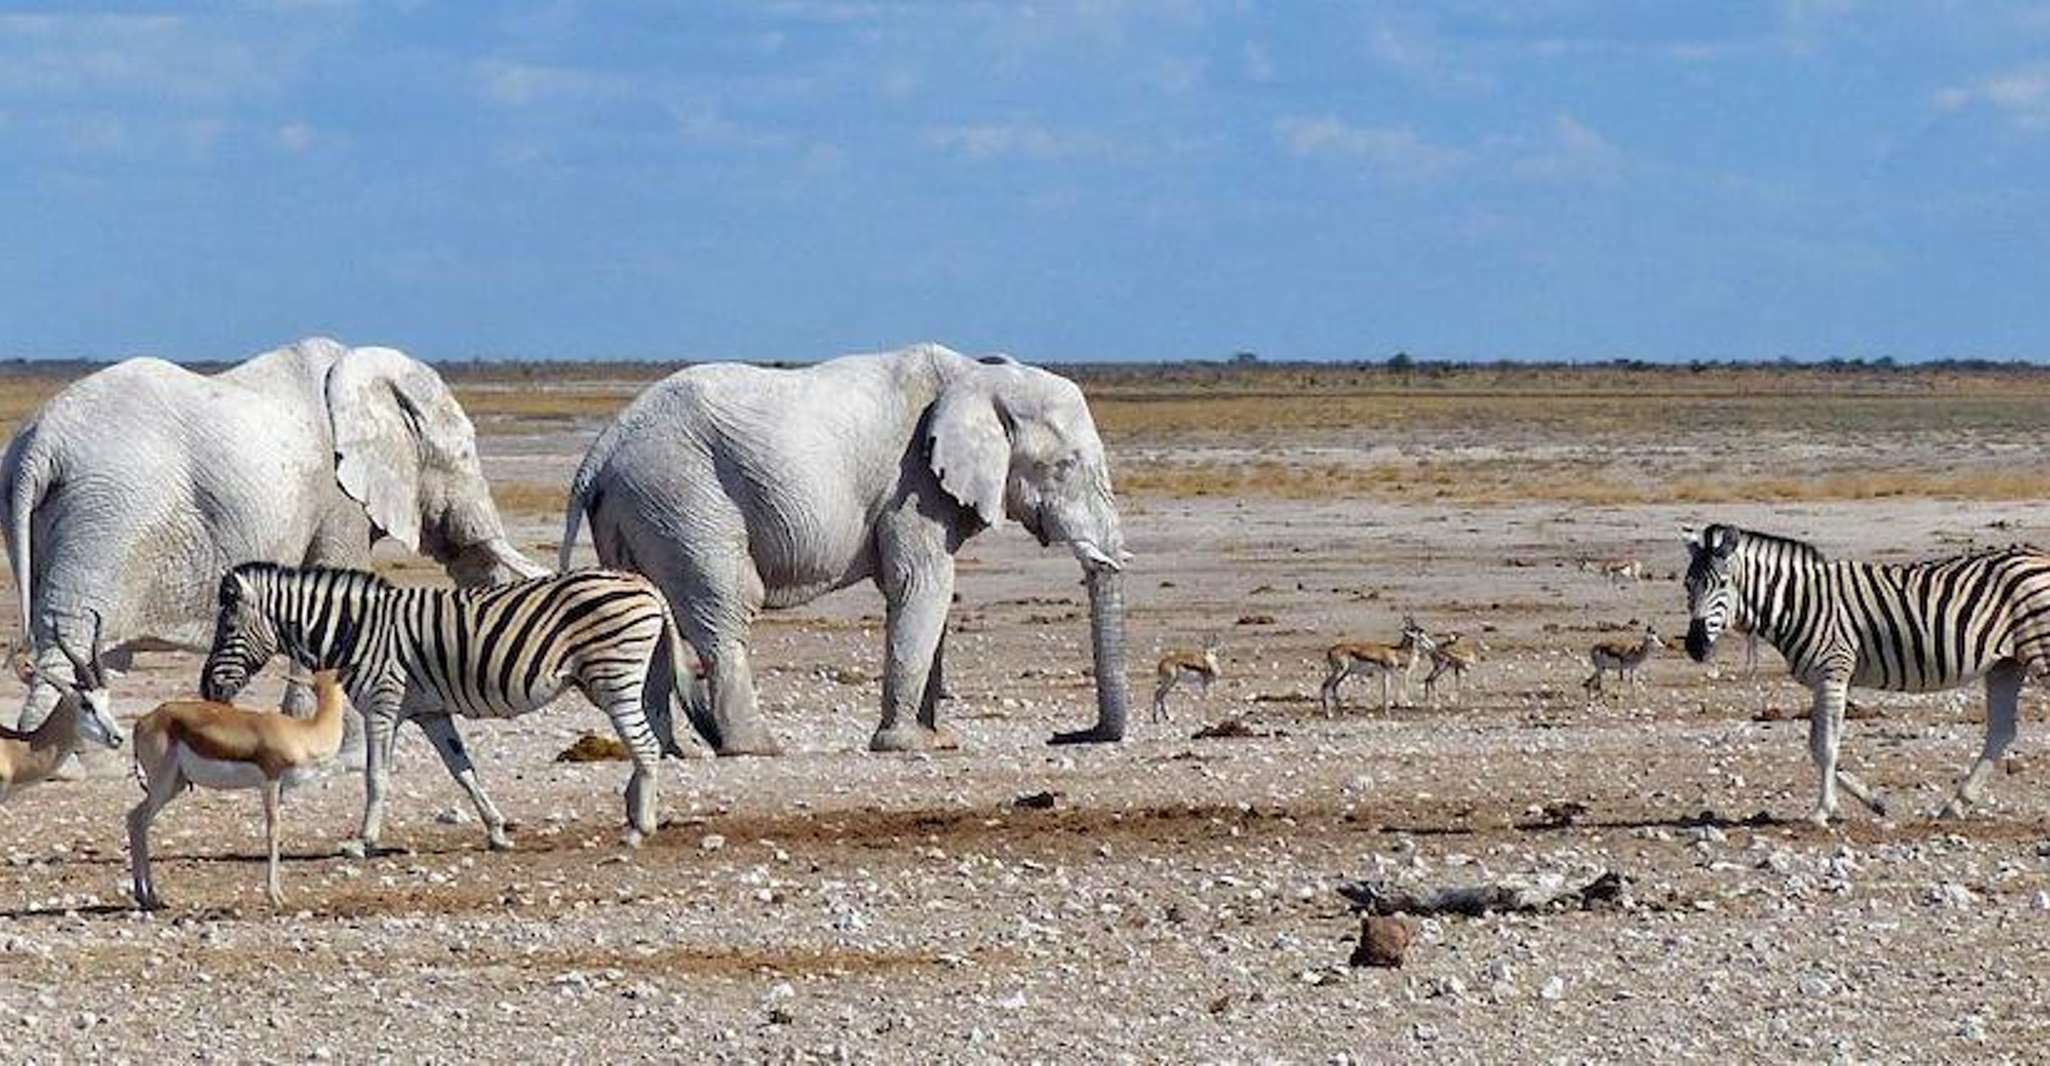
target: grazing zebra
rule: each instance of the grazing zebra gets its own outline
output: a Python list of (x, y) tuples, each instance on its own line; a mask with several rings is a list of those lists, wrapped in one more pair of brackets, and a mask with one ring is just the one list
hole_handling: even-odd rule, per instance
[(1812, 690), (1810, 750), (1821, 776), (1819, 799), (1810, 819), (1823, 824), (1836, 812), (1838, 785), (1883, 817), (1886, 802), (1836, 765), (1848, 687), (1924, 692), (1952, 689), (1984, 677), (1987, 695), (1987, 728), (1982, 751), (1940, 815), (1954, 818), (1978, 800), (1986, 778), (2016, 735), (2019, 690), (2028, 671), (2044, 667), (2050, 647), (2050, 553), (2023, 545), (1907, 564), (1880, 564), (1830, 559), (1805, 542), (1714, 524), (1700, 531), (1681, 531), (1691, 556), (1686, 582), (1690, 619), (1686, 650), (1697, 662), (1706, 661), (1718, 637), (1736, 621), (1753, 621), (1753, 630), (1782, 653), (1794, 678)]
[(351, 700), (364, 713), (366, 798), (359, 837), (344, 846), (350, 854), (369, 854), (378, 844), (398, 724), (409, 717), (427, 734), (448, 770), (474, 803), (493, 849), (510, 848), (503, 817), (483, 790), (452, 716), (510, 718), (538, 709), (574, 686), (608, 716), (635, 764), (625, 792), (630, 845), (655, 828), (657, 769), (665, 742), (673, 746), (670, 721), (649, 722), (641, 699), (651, 656), (662, 639), (680, 644), (663, 594), (639, 575), (593, 569), (488, 587), (457, 589), (404, 588), (367, 572), (247, 563), (228, 571), (219, 587), (220, 614), (200, 684), (205, 699), (226, 702), (273, 656), (282, 653), (305, 670), (338, 669)]

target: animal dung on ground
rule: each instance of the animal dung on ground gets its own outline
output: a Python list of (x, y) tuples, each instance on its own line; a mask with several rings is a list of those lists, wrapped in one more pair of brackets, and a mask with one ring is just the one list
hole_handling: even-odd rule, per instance
[(1272, 625), (1277, 622), (1273, 614), (1253, 613), (1240, 616), (1236, 621), (1235, 625), (1242, 626)]
[(1191, 739), (1237, 739), (1284, 738), (1290, 735), (1284, 730), (1257, 730), (1242, 718), (1234, 717), (1225, 719), (1199, 729), (1191, 735)]
[(627, 761), (630, 757), (625, 745), (618, 738), (585, 733), (556, 756), (554, 761), (576, 763), (610, 761)]
[(1406, 918), (1387, 915), (1363, 916), (1359, 941), (1348, 962), (1355, 967), (1368, 966), (1386, 968), (1399, 968), (1414, 937), (1414, 927)]

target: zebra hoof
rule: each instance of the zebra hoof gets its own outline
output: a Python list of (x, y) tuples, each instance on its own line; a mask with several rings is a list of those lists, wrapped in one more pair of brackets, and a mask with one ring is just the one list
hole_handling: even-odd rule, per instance
[(487, 842), (488, 850), (500, 852), (511, 851), (514, 847), (513, 841), (503, 830), (491, 832), (488, 837)]
[(1957, 820), (1963, 818), (1965, 814), (1965, 808), (1958, 800), (1953, 799), (1936, 812), (1935, 817), (1940, 820)]
[(341, 857), (359, 860), (367, 858), (371, 849), (362, 839), (350, 839), (341, 843), (338, 848), (338, 853)]
[(645, 839), (645, 834), (639, 828), (628, 828), (622, 836), (622, 845), (630, 849), (637, 849), (641, 847)]

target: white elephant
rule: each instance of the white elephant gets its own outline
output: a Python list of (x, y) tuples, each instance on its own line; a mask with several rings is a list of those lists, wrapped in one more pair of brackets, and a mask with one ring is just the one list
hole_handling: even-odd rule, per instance
[[(598, 557), (605, 566), (639, 571), (661, 586), (707, 673), (710, 696), (685, 702), (697, 732), (721, 754), (772, 753), (778, 748), (760, 719), (747, 649), (749, 627), (760, 609), (795, 606), (864, 580), (873, 580), (886, 599), (887, 642), (881, 720), (869, 744), (873, 750), (921, 750), (954, 743), (936, 721), (946, 621), (952, 599), (955, 551), (974, 534), (1009, 515), (1045, 544), (1065, 542), (1083, 563), (1090, 597), (1099, 715), (1095, 727), (1054, 737), (1055, 742), (1115, 741), (1123, 736), (1126, 708), (1121, 568), (1127, 559), (1105, 453), (1082, 392), (1072, 381), (1002, 356), (973, 358), (928, 343), (889, 353), (842, 357), (800, 370), (717, 363), (685, 369), (644, 391), (595, 441), (572, 482), (560, 559), (566, 569), (587, 512)], [(659, 723), (668, 721), (668, 705), (651, 697), (648, 712)], [(652, 672), (648, 693), (667, 692)], [(674, 670), (663, 653), (654, 670)]]
[[(105, 660), (118, 670), (136, 650), (209, 647), (220, 577), (230, 566), (255, 559), (295, 565), (364, 566), (375, 535), (389, 536), (440, 561), (460, 584), (483, 584), (546, 573), (508, 543), (478, 462), (472, 424), (435, 371), (392, 348), (350, 348), (321, 337), (263, 354), (211, 377), (154, 358), (132, 358), (73, 382), (18, 430), (0, 463), (0, 513), (26, 631), (40, 672), (70, 678), (62, 640), (79, 647), (94, 614), (105, 621)], [(23, 728), (37, 724), (59, 698), (55, 686), (35, 685), (20, 718)], [(297, 681), (288, 687), (287, 709), (310, 710), (310, 694)]]

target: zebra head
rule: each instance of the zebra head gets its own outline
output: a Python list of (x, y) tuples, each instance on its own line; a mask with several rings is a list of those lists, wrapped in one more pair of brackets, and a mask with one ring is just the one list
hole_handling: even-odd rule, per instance
[(1690, 622), (1685, 642), (1688, 655), (1697, 662), (1707, 661), (1717, 640), (1729, 626), (1734, 615), (1741, 607), (1732, 574), (1732, 561), (1740, 540), (1739, 530), (1718, 523), (1698, 531), (1682, 528), (1681, 535), (1690, 552), (1690, 562), (1685, 579)]
[(280, 641), (277, 628), (258, 588), (260, 564), (242, 564), (225, 573), (218, 588), (219, 611), (212, 646), (201, 672), (200, 691), (206, 700), (229, 702), (279, 650)]

